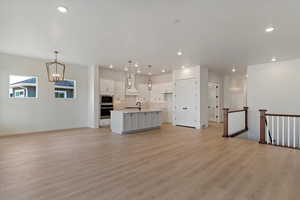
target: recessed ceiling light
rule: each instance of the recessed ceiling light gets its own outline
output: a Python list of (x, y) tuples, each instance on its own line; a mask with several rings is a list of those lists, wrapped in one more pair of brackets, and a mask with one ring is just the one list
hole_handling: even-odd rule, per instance
[(178, 56), (182, 56), (183, 54), (183, 53), (180, 49), (177, 53)]
[(164, 69), (162, 69), (162, 73), (165, 73), (167, 71)]
[(274, 56), (271, 60), (272, 62), (276, 62), (277, 60)]
[(138, 68), (137, 73), (141, 73), (141, 69), (140, 71)]
[(57, 10), (62, 13), (67, 13), (68, 11), (69, 10), (65, 7), (63, 6), (59, 6), (58, 5)]
[(124, 71), (128, 71), (128, 68), (126, 67), (125, 66)]
[(180, 67), (183, 69), (185, 69), (185, 66), (183, 65)]
[(276, 29), (272, 26), (270, 26), (266, 28), (265, 31), (265, 32), (269, 33), (274, 31)]
[(134, 63), (136, 64), (133, 66), (138, 67), (139, 66), (138, 63)]
[(109, 64), (109, 68), (112, 69), (113, 67), (112, 63), (110, 66)]

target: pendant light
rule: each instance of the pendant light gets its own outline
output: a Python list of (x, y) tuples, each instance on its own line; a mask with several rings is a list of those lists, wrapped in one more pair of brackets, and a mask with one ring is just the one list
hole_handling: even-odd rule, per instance
[(65, 64), (61, 63), (57, 61), (58, 53), (59, 53), (58, 51), (54, 51), (55, 56), (55, 60), (52, 62), (50, 62), (46, 63), (47, 72), (48, 76), (48, 81), (51, 82), (59, 82), (64, 81), (65, 73)]
[(148, 66), (149, 70), (148, 74), (149, 76), (147, 84), (148, 90), (151, 91), (152, 89), (152, 82), (151, 77), (152, 73), (151, 72), (151, 67), (153, 66), (150, 65)]
[(129, 71), (129, 73), (127, 75), (127, 89), (131, 89), (133, 84), (132, 82), (133, 78), (133, 74), (130, 73), (132, 62), (131, 60), (128, 61), (128, 65), (129, 66), (125, 67), (125, 71)]

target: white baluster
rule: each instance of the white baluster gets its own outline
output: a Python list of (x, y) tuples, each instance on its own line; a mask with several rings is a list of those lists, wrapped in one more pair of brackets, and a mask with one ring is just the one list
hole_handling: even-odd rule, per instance
[(286, 118), (282, 117), (282, 146), (285, 146), (285, 128), (284, 130), (285, 126), (284, 127), (285, 123), (284, 125), (284, 119)]
[(272, 136), (272, 139), (273, 141), (271, 141), (272, 145), (274, 141), (274, 131), (275, 131), (274, 128), (274, 116), (271, 117), (272, 121), (272, 134), (271, 132)]
[(270, 144), (269, 133), (269, 127), (270, 123), (269, 125), (270, 119), (269, 121), (269, 116), (266, 116), (267, 123), (266, 127), (265, 136), (267, 139), (267, 144)]
[(276, 144), (279, 145), (279, 117), (277, 117), (277, 124), (276, 122), (277, 129), (276, 133), (277, 135), (277, 139)]
[(294, 145), (293, 143), (295, 149), (296, 147), (296, 119), (294, 116), (294, 118), (293, 122), (294, 120), (293, 125), (293, 141)]
[(290, 147), (290, 117), (288, 117), (288, 147)]

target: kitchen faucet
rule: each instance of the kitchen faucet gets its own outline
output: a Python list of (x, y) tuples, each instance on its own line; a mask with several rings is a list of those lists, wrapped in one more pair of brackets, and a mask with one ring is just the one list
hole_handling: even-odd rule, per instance
[(139, 100), (137, 103), (136, 101), (136, 105), (138, 106), (139, 111), (141, 111), (142, 104)]

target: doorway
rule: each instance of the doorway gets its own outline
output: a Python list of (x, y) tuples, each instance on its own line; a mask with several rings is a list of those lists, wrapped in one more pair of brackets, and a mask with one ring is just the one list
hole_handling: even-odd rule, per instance
[(208, 120), (214, 122), (220, 122), (220, 86), (218, 83), (208, 82)]

